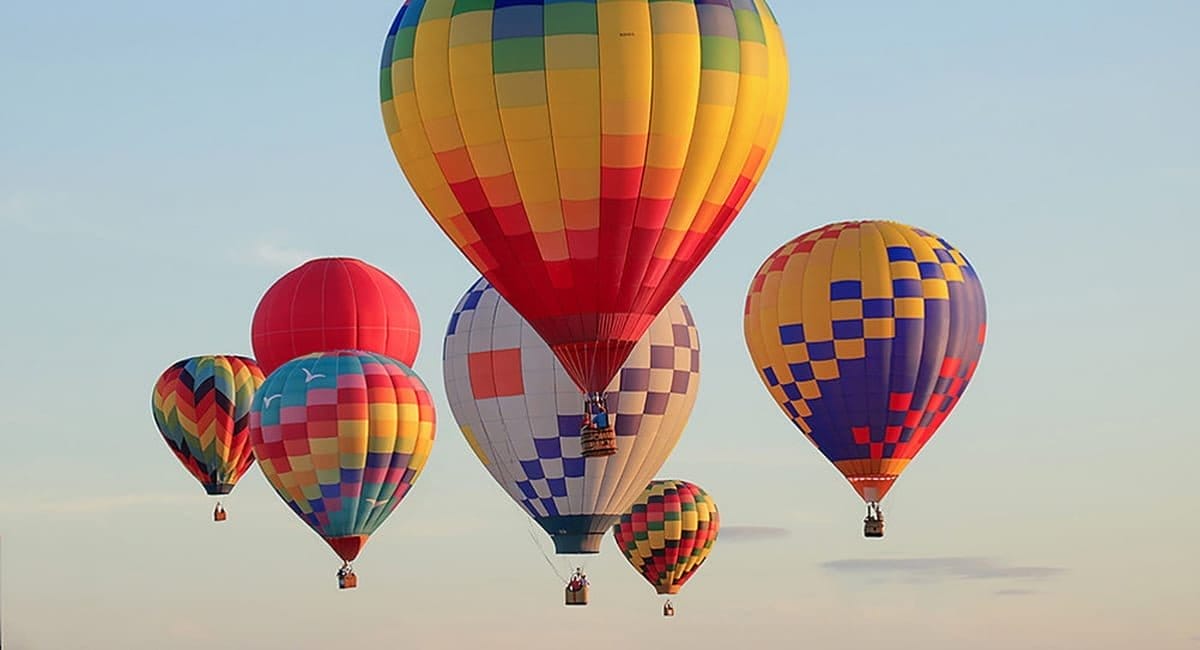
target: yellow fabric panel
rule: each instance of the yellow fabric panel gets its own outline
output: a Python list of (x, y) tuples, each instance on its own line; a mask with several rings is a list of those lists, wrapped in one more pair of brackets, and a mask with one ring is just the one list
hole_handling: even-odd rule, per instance
[(790, 88), (789, 83), (790, 76), (784, 41), (779, 26), (771, 17), (770, 11), (764, 0), (756, 0), (755, 4), (762, 19), (767, 45), (768, 64), (767, 95), (759, 131), (755, 136), (755, 144), (763, 149), (763, 155), (753, 172), (749, 189), (737, 202), (736, 207), (740, 211), (752, 195), (754, 189), (760, 181), (774, 152), (784, 124)]
[(853, 300), (847, 299), (841, 300), (831, 301), (831, 316), (833, 320), (858, 320), (863, 318), (863, 304), (861, 300)]
[(861, 261), (859, 255), (860, 235), (858, 229), (844, 229), (838, 235), (831, 261), (832, 266), (830, 278), (831, 282), (850, 280), (859, 280), (861, 275)]
[(368, 406), (368, 417), (372, 420), (377, 420), (396, 421), (402, 419), (415, 419), (417, 416), (416, 405), (398, 405), (394, 403), (388, 403), (380, 401), (372, 401)]
[(860, 228), (860, 242), (862, 246), (860, 273), (862, 285), (862, 294), (864, 299), (890, 299), (893, 295), (893, 289), (891, 272), (887, 262), (887, 244), (884, 239), (883, 234), (874, 223), (865, 223)]
[(896, 298), (894, 301), (894, 317), (898, 319), (903, 318), (924, 318), (924, 299), (920, 297), (907, 297), (905, 298)]
[[(558, 189), (561, 200), (575, 202), (598, 201), (600, 194), (600, 175), (601, 143), (600, 74), (592, 59), (598, 60), (598, 38), (590, 35), (549, 36), (546, 40), (547, 65), (550, 69), (546, 76), (547, 95), (550, 107), (550, 123), (553, 142)], [(599, 227), (598, 211), (567, 210), (563, 208), (563, 229), (585, 230)], [(588, 60), (582, 60), (574, 52), (588, 52)]]
[(821, 239), (816, 242), (810, 255), (810, 261), (803, 276), (802, 295), (803, 322), (806, 342), (833, 340), (833, 335), (829, 303), (829, 289), (832, 257), (837, 242), (833, 239)]
[(393, 100), (382, 104), (389, 140), (398, 163), (417, 197), (456, 245), (462, 247), (479, 241), (479, 235), (467, 224), (454, 221), (464, 213), (442, 175), (423, 129), (414, 86), (412, 59), (393, 63), (390, 73), (395, 95)]
[(320, 438), (310, 438), (309, 444), (310, 452), (315, 456), (337, 455), (339, 452), (338, 442), (337, 438), (331, 437), (324, 437)]
[[(367, 452), (372, 453), (390, 453), (395, 449), (398, 436), (397, 423), (393, 422), (376, 421), (371, 424), (373, 434), (368, 439)], [(416, 422), (407, 422), (402, 426), (406, 427), (411, 426)]]
[(941, 264), (943, 272), (947, 281), (950, 282), (963, 282), (964, 278), (961, 267), (954, 263), (950, 262), (945, 262)]
[[(767, 53), (764, 46), (744, 39), (740, 44), (742, 70), (739, 79), (736, 101), (736, 108), (719, 165), (705, 195), (706, 200), (720, 207), (725, 203), (744, 168), (761, 125), (767, 94), (767, 78), (752, 73), (756, 66), (761, 69), (765, 67)], [(698, 222), (693, 226), (693, 230), (707, 230), (712, 224), (710, 219)]]
[(460, 429), (472, 450), (482, 463), (486, 466), (491, 464), (490, 458), (479, 443), (470, 426), (466, 425), (461, 425)]
[(304, 454), (302, 455), (293, 455), (289, 456), (289, 462), (292, 469), (292, 473), (299, 475), (305, 472), (312, 471), (314, 467), (312, 461), (311, 455)]
[(413, 458), (408, 465), (415, 469), (419, 469), (423, 468), (429, 457), (436, 438), (436, 421), (431, 410), (430, 419), (421, 423), (418, 429), (417, 441), (413, 453)]
[(455, 105), (449, 82), (448, 57), (436, 55), (440, 51), (444, 53), (449, 36), (450, 22), (448, 18), (422, 20), (418, 28), (414, 46), (414, 59), (423, 63), (414, 70), (413, 82), (418, 99), (421, 121), (431, 148), (435, 152), (447, 151), (461, 146), (461, 137), (458, 133)]
[(828, 381), (838, 379), (840, 375), (836, 359), (822, 360), (812, 361), (810, 365), (813, 371), (815, 380)]
[[(696, 108), (692, 136), (678, 193), (668, 216), (667, 225), (671, 228), (685, 231), (689, 229), (711, 183), (725, 150), (725, 145), (734, 117), (739, 78), (737, 74), (724, 71), (704, 70), (700, 74), (699, 104)], [(665, 249), (660, 241), (653, 257), (666, 259), (674, 256), (676, 249)]]
[[(778, 323), (797, 323), (802, 321), (804, 316), (804, 306), (802, 298), (808, 294), (803, 284), (812, 253), (794, 251), (787, 259), (781, 273), (773, 273), (768, 279), (769, 291), (765, 285), (761, 296), (772, 301), (779, 300), (772, 311), (778, 314)], [(769, 324), (764, 332), (769, 341), (778, 335), (773, 332), (774, 326)], [(778, 289), (780, 283), (787, 287), (801, 287), (801, 292), (790, 291), (785, 292)]]
[(838, 360), (843, 360), (862, 359), (866, 358), (865, 339), (853, 339), (851, 340), (839, 340), (835, 341), (835, 353)]
[(866, 318), (864, 321), (864, 334), (866, 339), (892, 339), (895, 335), (895, 322), (893, 318)]
[[(649, 124), (651, 99), (652, 45), (649, 4), (641, 0), (616, 0), (597, 4), (597, 15), (599, 39), (601, 120), (602, 132), (605, 136), (616, 135), (645, 135)], [(620, 166), (603, 160), (601, 165)]]

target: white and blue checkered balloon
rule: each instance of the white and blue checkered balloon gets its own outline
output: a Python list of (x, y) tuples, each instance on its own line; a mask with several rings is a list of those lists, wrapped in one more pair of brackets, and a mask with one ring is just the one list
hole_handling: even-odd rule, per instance
[(496, 481), (552, 536), (558, 553), (596, 553), (605, 533), (631, 505), (668, 458), (679, 439), (691, 413), (699, 385), (699, 337), (691, 314), (681, 297), (676, 294), (650, 326), (608, 388), (608, 405), (618, 440), (618, 451), (614, 456), (582, 458), (579, 431), (583, 410), (583, 396), (540, 335), (482, 278), (473, 285), (456, 307), (444, 339), (443, 364), (445, 387), (453, 414), (470, 446)]

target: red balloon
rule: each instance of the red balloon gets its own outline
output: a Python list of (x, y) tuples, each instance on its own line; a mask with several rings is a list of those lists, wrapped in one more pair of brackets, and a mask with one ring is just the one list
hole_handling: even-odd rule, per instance
[(386, 355), (410, 367), (415, 362), (420, 340), (420, 322), (415, 306), (408, 294), (393, 278), (374, 266), (354, 258), (321, 258), (309, 261), (287, 273), (273, 284), (262, 297), (254, 313), (251, 335), (255, 358), (263, 372), (268, 375), (280, 366), (297, 357), (316, 352), (350, 349)]

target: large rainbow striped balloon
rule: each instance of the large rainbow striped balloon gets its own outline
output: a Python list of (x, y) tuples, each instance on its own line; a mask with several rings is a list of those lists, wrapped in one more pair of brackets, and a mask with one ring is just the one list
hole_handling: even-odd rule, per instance
[(720, 239), (758, 184), (778, 140), (787, 103), (788, 71), (781, 31), (764, 0), (525, 0), (409, 0), (401, 7), (387, 36), (382, 59), (381, 92), (383, 121), (396, 159), (418, 197), (458, 249), (546, 341), (582, 392), (603, 392), (654, 319)]

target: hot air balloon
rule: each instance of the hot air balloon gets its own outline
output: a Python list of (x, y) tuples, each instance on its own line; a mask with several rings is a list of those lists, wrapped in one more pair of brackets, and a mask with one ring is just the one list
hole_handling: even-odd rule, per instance
[(552, 537), (557, 554), (596, 554), (606, 532), (625, 511), (672, 452), (691, 413), (699, 387), (699, 338), (690, 310), (677, 295), (651, 325), (605, 392), (616, 415), (616, 435), (623, 441), (617, 454), (609, 457), (584, 457), (576, 424), (581, 413), (571, 378), (543, 340), (485, 279), (480, 279), (465, 294), (452, 315), (444, 343), (443, 364), (445, 387), (452, 411), (468, 444), (498, 484)]
[(386, 39), (382, 59), (381, 90), (383, 121), (397, 161), (417, 196), (459, 250), (548, 344), (584, 397), (583, 448), (586, 457), (615, 454), (616, 442), (603, 392), (651, 323), (717, 243), (754, 190), (776, 146), (787, 102), (788, 68), (781, 31), (764, 0), (658, 2), (653, 0), (532, 2), (409, 0), (400, 8)]
[[(662, 595), (677, 595), (681, 588), (705, 562), (718, 536), (720, 524), (717, 506), (710, 496), (699, 486), (683, 480), (654, 480), (644, 490), (630, 509), (613, 528), (613, 537), (618, 547), (633, 567)], [(664, 616), (674, 616), (674, 606), (668, 598), (663, 607)]]
[(849, 482), (867, 504), (866, 537), (883, 537), (881, 501), (894, 483), (955, 407), (975, 372), (982, 352), (986, 329), (985, 298), (978, 275), (961, 252), (933, 233), (900, 223), (868, 220), (833, 223), (800, 235), (777, 250), (764, 262), (751, 284), (745, 305), (744, 332), (749, 352), (767, 389), (792, 421)]
[[(253, 462), (248, 426), (253, 394), (265, 379), (254, 359), (232, 355), (203, 355), (180, 360), (164, 371), (155, 384), (152, 397), (152, 411), (157, 428), (171, 450), (188, 471), (203, 487), (208, 495), (217, 496), (229, 494)], [(227, 516), (219, 501), (214, 510), (214, 521), (224, 521)]]
[(378, 353), (347, 350), (311, 354), (288, 362), (269, 375), (255, 396), (250, 421), (250, 434), (258, 462), (270, 484), (289, 507), (345, 561), (338, 575), (340, 588), (354, 588), (358, 583), (351, 564), (368, 540), (405, 497), (427, 461), (435, 439), (435, 412), (431, 397), (419, 377), (405, 365)]
[(251, 330), (253, 350), (264, 372), (269, 374), (289, 360), (312, 353), (342, 349), (353, 349), (382, 354), (409, 366), (414, 363), (419, 344), (420, 326), (416, 308), (406, 291), (392, 278), (381, 270), (359, 259), (334, 257), (310, 260), (281, 277), (265, 292), (254, 313)]

